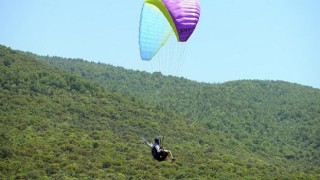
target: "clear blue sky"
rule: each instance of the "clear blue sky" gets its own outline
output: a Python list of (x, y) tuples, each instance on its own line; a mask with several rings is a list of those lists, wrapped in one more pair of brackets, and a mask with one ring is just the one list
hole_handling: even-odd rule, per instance
[[(183, 53), (187, 53), (180, 59), (179, 70), (168, 72), (194, 80), (204, 82), (221, 82), (243, 79), (282, 80), (320, 88), (320, 0), (201, 0), (202, 11), (197, 29), (189, 40)], [(129, 0), (123, 1), (101, 0), (84, 1), (78, 0), (0, 0), (0, 44), (19, 50), (28, 51), (41, 55), (57, 56), (75, 58), (82, 58), (86, 60), (106, 63), (131, 69), (136, 69), (149, 71), (156, 70), (153, 64), (161, 58), (153, 59), (154, 62), (141, 62), (139, 55), (138, 34), (140, 14), (143, 0)]]

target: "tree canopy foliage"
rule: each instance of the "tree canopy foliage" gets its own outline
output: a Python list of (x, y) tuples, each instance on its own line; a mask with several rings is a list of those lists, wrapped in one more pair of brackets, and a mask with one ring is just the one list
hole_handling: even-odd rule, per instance
[[(268, 81), (246, 80), (216, 84), (200, 83), (177, 77), (167, 77), (159, 73), (140, 72), (98, 63), (89, 62), (79, 59), (70, 59), (57, 57), (41, 56), (13, 50), (0, 45), (0, 179), (24, 179), (49, 178), (62, 179), (66, 178), (165, 179), (207, 178), (230, 179), (235, 178), (258, 179), (264, 178), (271, 179), (319, 179), (320, 169), (320, 90), (295, 84), (278, 81)], [(166, 135), (165, 147), (171, 150), (178, 159), (176, 163), (154, 161), (150, 154), (150, 149), (139, 139), (142, 135), (151, 140), (155, 135)]]

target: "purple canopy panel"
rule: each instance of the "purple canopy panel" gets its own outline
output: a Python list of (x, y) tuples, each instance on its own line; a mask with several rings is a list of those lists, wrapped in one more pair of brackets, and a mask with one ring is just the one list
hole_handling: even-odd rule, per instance
[(191, 35), (196, 27), (197, 24), (200, 16), (200, 5), (199, 0), (178, 0), (180, 1), (174, 0), (162, 0), (165, 5), (170, 13), (174, 23), (176, 27), (176, 31), (177, 31), (179, 37), (179, 41), (184, 42), (188, 40), (188, 39)]

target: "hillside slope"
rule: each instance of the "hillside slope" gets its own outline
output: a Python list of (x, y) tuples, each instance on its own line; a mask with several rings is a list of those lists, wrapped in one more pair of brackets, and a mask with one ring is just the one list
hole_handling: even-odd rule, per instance
[[(84, 178), (149, 179), (200, 178), (208, 179), (215, 178), (223, 179), (238, 178), (249, 178), (253, 179), (270, 178), (301, 178), (314, 179), (318, 178), (317, 167), (308, 165), (308, 170), (288, 168), (284, 160), (270, 157), (266, 158), (253, 152), (243, 142), (236, 139), (233, 135), (210, 128), (208, 122), (195, 121), (176, 114), (170, 111), (165, 107), (144, 102), (137, 97), (131, 96), (115, 89), (109, 90), (97, 83), (92, 82), (83, 78), (78, 75), (44, 63), (33, 56), (0, 46), (0, 174), (0, 179), (34, 179), (47, 177), (56, 179), (73, 178)], [(166, 135), (165, 146), (171, 149), (178, 159), (176, 163), (163, 162), (159, 163), (151, 159), (148, 147), (138, 138), (142, 135), (150, 139), (156, 135)]]
[(68, 59), (56, 57), (39, 57), (46, 62), (74, 73), (105, 86), (108, 90), (142, 99), (148, 103), (156, 105), (158, 109), (167, 109), (183, 116), (189, 119), (200, 121), (206, 123), (208, 129), (214, 130), (230, 135), (243, 143), (252, 152), (262, 157), (271, 163), (283, 162), (287, 168), (296, 171), (314, 172), (320, 174), (320, 138), (320, 90), (308, 87), (281, 81), (272, 81), (246, 80), (230, 82), (219, 84), (199, 83), (182, 78), (162, 76), (160, 72), (151, 74), (144, 72), (135, 71), (103, 64), (90, 63), (80, 59)]

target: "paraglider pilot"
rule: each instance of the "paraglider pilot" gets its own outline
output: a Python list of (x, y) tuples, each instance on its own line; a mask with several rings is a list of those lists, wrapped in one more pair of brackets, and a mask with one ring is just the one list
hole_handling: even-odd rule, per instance
[(171, 157), (171, 162), (174, 162), (176, 160), (173, 156), (171, 151), (169, 150), (162, 149), (164, 148), (160, 146), (160, 140), (157, 136), (154, 140), (154, 143), (150, 143), (145, 140), (145, 141), (152, 149), (151, 153), (154, 158), (155, 159), (159, 161), (164, 161), (169, 154), (170, 159)]

